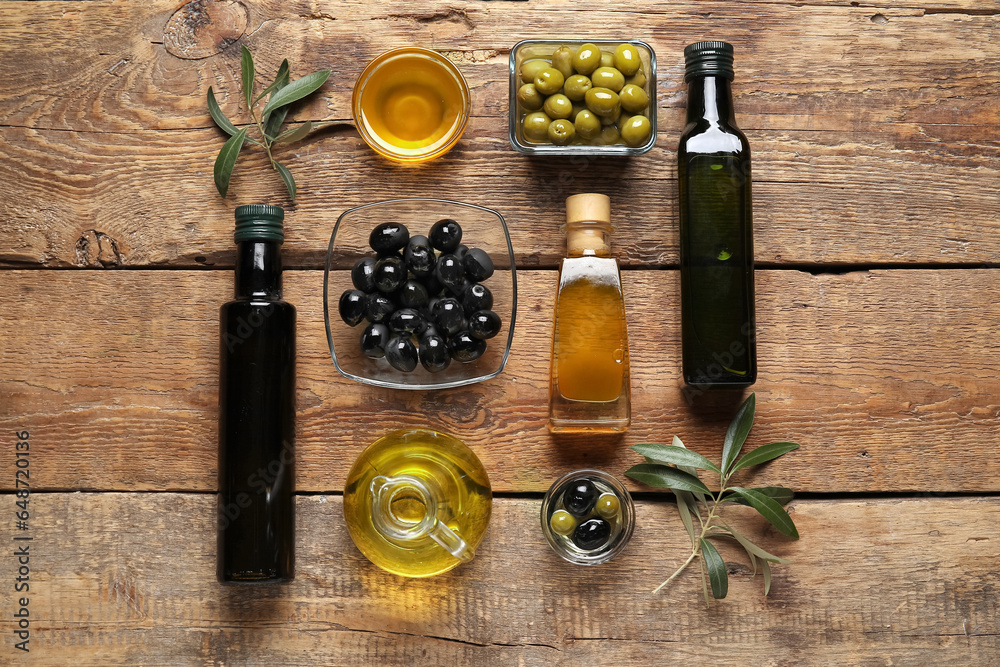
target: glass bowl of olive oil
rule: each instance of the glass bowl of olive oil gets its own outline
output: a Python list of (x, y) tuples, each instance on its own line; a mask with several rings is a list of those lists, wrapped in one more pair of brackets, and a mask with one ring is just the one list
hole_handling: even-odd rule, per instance
[(464, 131), (470, 115), (471, 99), (468, 85), (460, 70), (447, 58), (434, 50), (418, 47), (405, 47), (386, 52), (372, 60), (359, 76), (353, 90), (352, 111), (356, 126), (364, 141), (379, 154), (393, 161), (419, 163), (441, 156), (456, 144)]

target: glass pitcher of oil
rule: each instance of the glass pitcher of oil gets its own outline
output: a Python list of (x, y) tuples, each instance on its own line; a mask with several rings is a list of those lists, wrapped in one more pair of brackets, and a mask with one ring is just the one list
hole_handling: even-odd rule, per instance
[(461, 441), (449, 435), (426, 429), (403, 429), (386, 434), (363, 451), (350, 470), (344, 492), (344, 516), (352, 539), (360, 551), (374, 564), (390, 572), (404, 576), (423, 577), (439, 574), (472, 559), (487, 529), (492, 509), (491, 487), (484, 467), (476, 455)]

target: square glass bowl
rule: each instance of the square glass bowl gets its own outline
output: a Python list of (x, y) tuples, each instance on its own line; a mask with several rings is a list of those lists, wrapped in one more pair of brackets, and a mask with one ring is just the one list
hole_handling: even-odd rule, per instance
[[(324, 278), (324, 312), (328, 344), (335, 367), (344, 376), (362, 383), (388, 388), (424, 390), (457, 387), (494, 378), (502, 372), (509, 356), (515, 325), (517, 292), (514, 256), (507, 226), (502, 216), (494, 210), (471, 204), (439, 199), (412, 198), (383, 201), (352, 208), (339, 216), (329, 242)], [(429, 235), (432, 224), (446, 217), (457, 221), (463, 230), (461, 243), (469, 248), (479, 248), (488, 253), (494, 265), (494, 275), (482, 282), (493, 294), (493, 310), (501, 318), (501, 329), (496, 336), (487, 340), (486, 350), (478, 360), (464, 364), (454, 359), (444, 371), (430, 373), (418, 362), (416, 369), (408, 373), (395, 369), (384, 359), (369, 359), (360, 348), (360, 336), (369, 323), (365, 320), (351, 328), (339, 315), (339, 299), (346, 290), (354, 289), (351, 271), (357, 261), (376, 254), (369, 245), (370, 234), (377, 225), (386, 222), (403, 223), (411, 235)]]
[[(519, 152), (531, 155), (635, 156), (648, 152), (655, 145), (657, 133), (656, 60), (654, 50), (646, 43), (639, 40), (570, 40), (535, 39), (519, 41), (512, 49), (509, 60), (509, 139), (513, 148)], [(569, 144), (564, 146), (530, 142), (524, 137), (521, 121), (524, 114), (519, 110), (516, 95), (522, 83), (519, 74), (521, 64), (532, 59), (550, 58), (556, 49), (564, 45), (574, 50), (587, 43), (593, 44), (602, 50), (612, 52), (620, 44), (632, 44), (638, 51), (647, 80), (643, 88), (649, 98), (647, 113), (651, 128), (650, 137), (644, 145), (632, 147), (625, 144), (601, 145)]]

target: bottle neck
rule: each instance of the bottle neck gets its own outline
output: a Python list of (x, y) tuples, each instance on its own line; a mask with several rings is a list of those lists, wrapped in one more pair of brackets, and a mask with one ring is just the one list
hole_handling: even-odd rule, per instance
[(242, 241), (237, 244), (237, 254), (235, 270), (235, 298), (254, 298), (268, 300), (280, 300), (282, 295), (280, 243), (273, 241), (252, 240), (254, 241)]
[(607, 222), (580, 221), (565, 224), (565, 229), (567, 236), (567, 257), (595, 256), (604, 257), (610, 256), (611, 236), (613, 227)]
[(735, 126), (735, 116), (731, 88), (731, 83), (726, 77), (710, 76), (697, 76), (689, 82), (687, 112), (687, 122), (691, 123), (706, 120)]

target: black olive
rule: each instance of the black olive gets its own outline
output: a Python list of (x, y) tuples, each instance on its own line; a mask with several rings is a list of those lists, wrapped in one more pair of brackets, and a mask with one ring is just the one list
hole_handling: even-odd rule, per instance
[(376, 287), (380, 292), (387, 293), (395, 292), (402, 285), (406, 278), (407, 272), (402, 258), (394, 255), (379, 258), (375, 265), (374, 274), (374, 282)]
[(389, 338), (389, 330), (387, 326), (380, 323), (370, 324), (362, 333), (360, 339), (360, 343), (362, 351), (368, 357), (375, 359), (381, 358), (385, 356), (385, 346)]
[(447, 336), (451, 336), (457, 333), (465, 327), (465, 320), (463, 310), (459, 302), (453, 298), (444, 298), (439, 300), (436, 306), (436, 312), (433, 320), (439, 332), (443, 333)]
[(453, 296), (461, 301), (466, 291), (473, 283), (464, 278), (457, 284), (449, 287), (448, 290)]
[(369, 244), (379, 255), (383, 255), (397, 252), (407, 245), (409, 238), (409, 233), (406, 227), (400, 223), (395, 223), (387, 222), (376, 226), (370, 235)]
[(420, 282), (411, 279), (406, 281), (401, 288), (397, 296), (401, 305), (411, 308), (422, 308), (428, 304), (429, 298), (427, 290)]
[(496, 336), (499, 332), (502, 324), (501, 319), (496, 313), (490, 310), (481, 310), (475, 312), (469, 319), (468, 324), (471, 335), (476, 338), (485, 340)]
[(470, 315), (476, 311), (483, 310), (491, 310), (493, 306), (493, 296), (490, 290), (486, 286), (479, 284), (471, 284), (465, 291), (462, 297), (462, 303), (466, 315)]
[(460, 244), (450, 253), (454, 255), (461, 261), (463, 261), (465, 256), (469, 249), (466, 245)]
[(430, 297), (434, 297), (440, 295), (443, 291), (444, 287), (437, 279), (433, 271), (428, 276), (420, 278), (427, 290)]
[(492, 260), (486, 252), (478, 248), (473, 248), (468, 251), (463, 259), (463, 265), (466, 273), (471, 280), (478, 282), (485, 281), (494, 274), (494, 266)]
[(395, 310), (396, 306), (392, 299), (382, 293), (377, 292), (367, 295), (366, 313), (365, 316), (369, 322), (374, 323), (384, 322)]
[(385, 353), (386, 360), (396, 369), (405, 372), (410, 372), (415, 369), (418, 359), (417, 350), (413, 343), (408, 335), (392, 337), (386, 344)]
[(444, 254), (439, 257), (435, 267), (434, 275), (437, 279), (444, 287), (451, 288), (460, 286), (465, 279), (464, 269), (462, 265), (454, 255), (448, 254)]
[(579, 524), (573, 534), (572, 539), (574, 544), (580, 549), (590, 551), (601, 547), (608, 543), (611, 533), (611, 527), (609, 523), (603, 519), (599, 518), (592, 518)]
[(487, 345), (485, 341), (475, 338), (467, 331), (462, 331), (449, 338), (448, 343), (452, 358), (463, 363), (468, 363), (476, 360), (482, 356), (486, 349)]
[(417, 310), (410, 308), (400, 308), (393, 313), (388, 319), (389, 328), (396, 334), (404, 335), (421, 334), (427, 326), (423, 316)]
[(339, 313), (343, 321), (352, 327), (357, 325), (364, 319), (366, 310), (367, 300), (366, 296), (361, 290), (351, 289), (343, 292), (339, 301)]
[(444, 253), (449, 253), (455, 250), (461, 242), (462, 234), (462, 230), (459, 224), (455, 220), (449, 219), (441, 219), (432, 226), (429, 236), (432, 247)]
[(563, 503), (566, 509), (572, 514), (577, 517), (582, 517), (589, 513), (594, 506), (599, 495), (597, 490), (593, 483), (588, 479), (584, 478), (579, 478), (570, 482), (563, 496)]
[(451, 364), (451, 359), (446, 341), (441, 336), (425, 334), (420, 340), (419, 351), (419, 359), (424, 368), (433, 374), (444, 370)]
[(352, 270), (352, 282), (355, 287), (367, 294), (376, 290), (374, 279), (375, 258), (365, 257), (357, 261)]
[(404, 259), (408, 270), (416, 276), (422, 278), (432, 273), (436, 262), (436, 256), (426, 236), (418, 236), (411, 237), (404, 251)]

